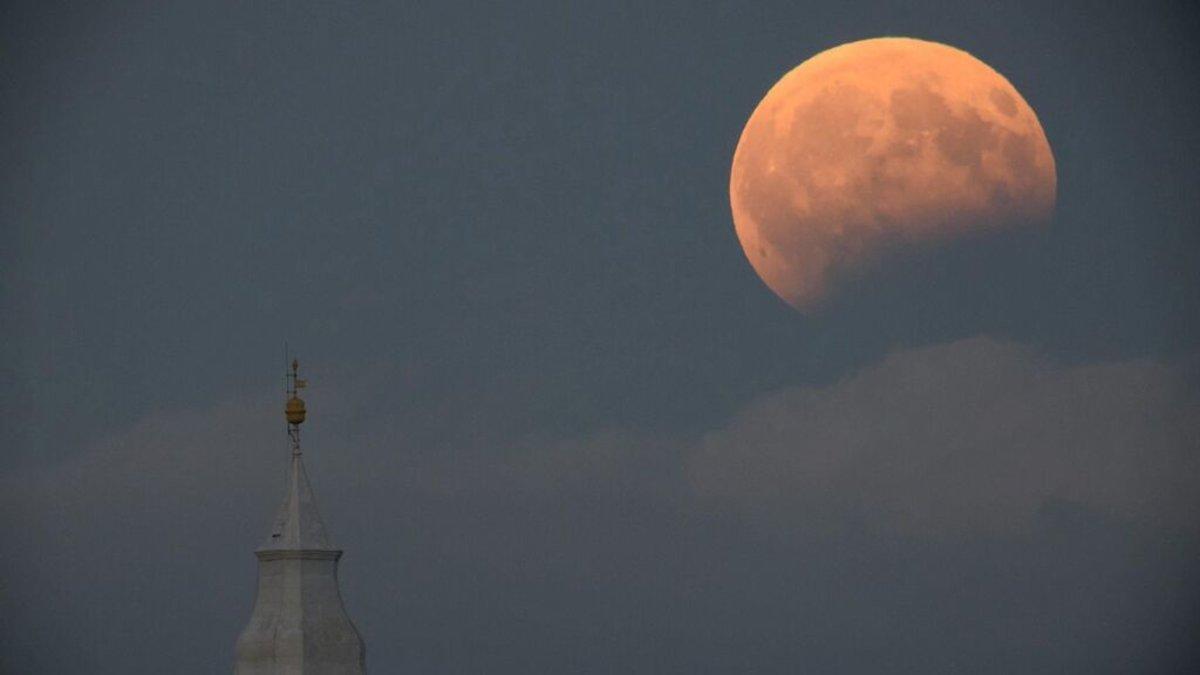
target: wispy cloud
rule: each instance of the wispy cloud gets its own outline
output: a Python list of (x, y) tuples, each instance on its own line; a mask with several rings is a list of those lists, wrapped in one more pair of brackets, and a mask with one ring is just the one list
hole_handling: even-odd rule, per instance
[(721, 428), (705, 435), (688, 456), (688, 476), (697, 494), (753, 510), (767, 509), (792, 521), (837, 515), (913, 532), (1011, 529), (1025, 526), (1047, 500), (1065, 500), (1122, 517), (1192, 528), (1197, 520), (1200, 488), (1200, 394), (1182, 367), (1146, 360), (1090, 365), (1063, 365), (1016, 344), (980, 338), (898, 353), (829, 387), (800, 387), (781, 390), (755, 400)]

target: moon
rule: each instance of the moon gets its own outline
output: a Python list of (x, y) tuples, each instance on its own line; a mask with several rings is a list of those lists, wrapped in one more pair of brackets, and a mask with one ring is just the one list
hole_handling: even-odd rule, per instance
[(806, 312), (822, 307), (843, 280), (865, 276), (894, 252), (934, 247), (971, 234), (1044, 223), (1052, 214), (1056, 197), (1056, 169), (1049, 144), (1034, 110), (1003, 76), (967, 52), (943, 44), (908, 38), (876, 38), (845, 44), (820, 53), (794, 68), (769, 90), (746, 123), (734, 154), (730, 179), (730, 199), (736, 233), (749, 262), (768, 287), (795, 309)]

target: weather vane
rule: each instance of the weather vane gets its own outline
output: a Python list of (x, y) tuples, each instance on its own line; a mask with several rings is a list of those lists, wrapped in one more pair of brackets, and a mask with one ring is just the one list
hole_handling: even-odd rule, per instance
[(288, 426), (288, 434), (291, 441), (292, 455), (301, 455), (299, 426), (306, 420), (306, 410), (304, 401), (297, 394), (297, 390), (307, 387), (307, 380), (298, 378), (298, 359), (292, 359), (290, 366), (290, 372), (286, 373), (285, 378), (288, 397), (285, 408), (285, 414)]

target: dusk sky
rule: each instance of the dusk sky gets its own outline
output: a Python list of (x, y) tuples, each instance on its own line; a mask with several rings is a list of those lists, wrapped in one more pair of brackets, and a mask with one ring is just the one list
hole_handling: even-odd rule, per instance
[[(254, 604), (257, 547), (281, 496), (288, 452), (282, 413), (285, 341), (309, 380), (303, 456), (331, 538), (342, 549), (341, 590), (375, 673), (1188, 673), (1200, 668), (1200, 16), (1190, 3), (865, 2), (665, 3), (5, 3), (0, 11), (0, 409), (0, 673), (229, 673), (236, 639)], [(1006, 237), (941, 246), (920, 259), (885, 262), (814, 312), (797, 312), (763, 284), (738, 243), (730, 207), (730, 168), (742, 129), (764, 94), (792, 67), (834, 45), (879, 36), (917, 37), (962, 48), (1004, 75), (1037, 113), (1057, 166), (1057, 207), (1049, 223)]]

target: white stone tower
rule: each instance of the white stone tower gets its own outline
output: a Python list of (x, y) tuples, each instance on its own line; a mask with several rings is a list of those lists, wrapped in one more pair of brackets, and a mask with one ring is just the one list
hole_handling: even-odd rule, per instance
[(252, 616), (236, 642), (234, 675), (357, 675), (365, 673), (365, 645), (342, 605), (337, 578), (337, 563), (343, 552), (330, 544), (320, 517), (302, 460), (299, 441), (299, 426), (306, 417), (304, 403), (295, 393), (306, 384), (297, 378), (298, 363), (293, 361), (288, 380), (287, 422), (292, 445), (291, 465), (284, 499), (267, 540), (255, 553), (259, 561), (258, 588)]

